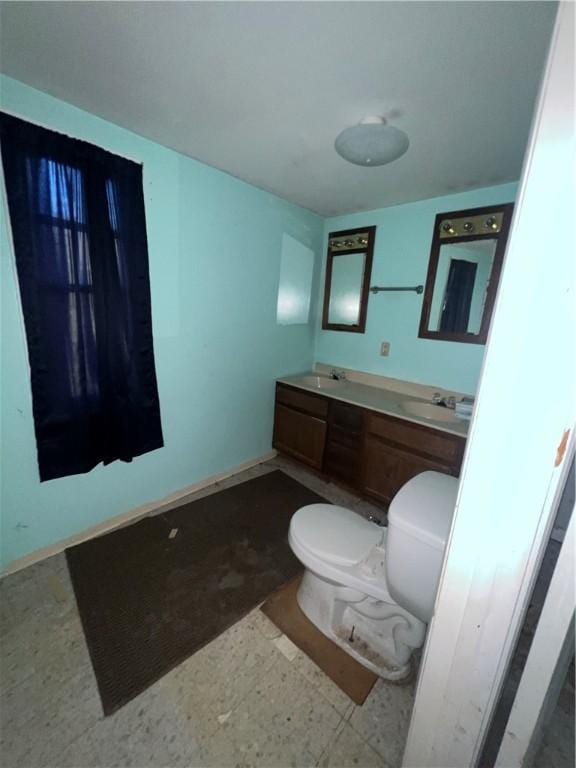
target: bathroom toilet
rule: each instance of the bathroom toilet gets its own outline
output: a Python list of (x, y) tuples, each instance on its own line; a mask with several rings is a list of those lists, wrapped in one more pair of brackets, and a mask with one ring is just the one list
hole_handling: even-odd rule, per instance
[(385, 679), (400, 681), (411, 673), (411, 653), (423, 644), (427, 625), (432, 616), (446, 544), (455, 507), (458, 479), (429, 470), (408, 481), (395, 496), (388, 510), (388, 528), (383, 528), (342, 507), (328, 504), (314, 504), (299, 509), (290, 521), (289, 544), (306, 569), (298, 592), (298, 603), (305, 614), (322, 632), (365, 666)]

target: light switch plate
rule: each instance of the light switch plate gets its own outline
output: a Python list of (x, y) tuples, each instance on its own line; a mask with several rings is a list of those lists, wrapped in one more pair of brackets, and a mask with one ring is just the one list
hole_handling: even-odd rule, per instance
[(383, 356), (388, 356), (390, 352), (390, 343), (388, 342), (382, 342), (381, 344), (380, 351), (380, 355)]

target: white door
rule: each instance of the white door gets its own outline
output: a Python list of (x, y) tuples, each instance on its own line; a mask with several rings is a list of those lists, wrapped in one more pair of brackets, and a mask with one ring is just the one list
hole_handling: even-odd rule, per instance
[(574, 185), (574, 5), (564, 1), (560, 7), (526, 157), (500, 284), (463, 466), (457, 504), (433, 619), (429, 629), (403, 763), (405, 767), (463, 768), (475, 765), (520, 626), (528, 598), (549, 533), (575, 421), (575, 378), (574, 212), (576, 208)]

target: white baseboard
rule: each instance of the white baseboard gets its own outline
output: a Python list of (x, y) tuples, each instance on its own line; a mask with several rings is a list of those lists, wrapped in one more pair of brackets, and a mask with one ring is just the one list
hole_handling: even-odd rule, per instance
[(67, 548), (104, 534), (150, 515), (168, 511), (185, 503), (188, 497), (203, 489), (276, 457), (277, 451), (273, 450), (264, 455), (250, 460), (228, 470), (211, 476), (161, 498), (119, 514), (69, 537), (16, 559), (10, 562), (2, 571), (0, 575), (4, 576), (17, 571), (61, 552)]

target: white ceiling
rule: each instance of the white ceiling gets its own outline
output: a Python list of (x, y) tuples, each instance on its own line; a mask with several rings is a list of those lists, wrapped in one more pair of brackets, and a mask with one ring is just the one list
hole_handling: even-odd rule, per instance
[[(532, 113), (555, 14), (555, 2), (185, 2), (167, 3), (145, 2), (5, 2), (1, 4), (0, 67), (4, 73), (156, 141), (324, 215), (370, 209), (518, 179)], [(390, 165), (377, 168), (356, 167), (342, 160), (332, 148), (337, 133), (368, 115), (383, 115), (409, 135), (411, 145), (406, 155)]]

